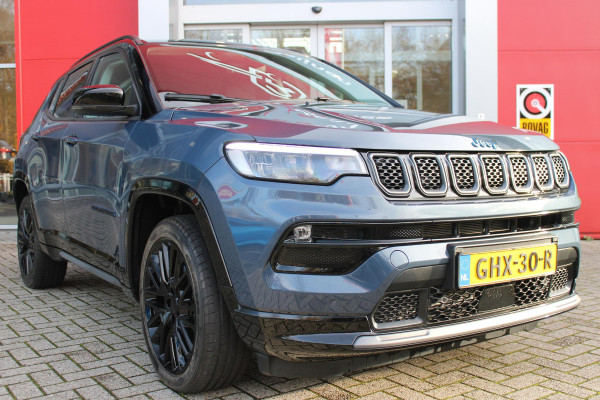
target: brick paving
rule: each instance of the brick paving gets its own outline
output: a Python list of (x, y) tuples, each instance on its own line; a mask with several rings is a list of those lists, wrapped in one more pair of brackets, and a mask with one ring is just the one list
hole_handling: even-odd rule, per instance
[(29, 290), (22, 285), (16, 259), (15, 232), (0, 232), (0, 399), (111, 399), (116, 398), (139, 399), (220, 399), (224, 400), (269, 399), (290, 400), (313, 399), (345, 400), (358, 398), (371, 400), (410, 399), (600, 399), (600, 300), (597, 296), (600, 278), (594, 268), (600, 255), (600, 241), (583, 241), (583, 263), (577, 290), (584, 300), (578, 309), (541, 322), (536, 330), (503, 337), (448, 352), (417, 358), (385, 367), (362, 371), (331, 379), (282, 379), (261, 375), (253, 365), (242, 381), (233, 386), (209, 393), (181, 396), (167, 388), (158, 380), (145, 351), (136, 304), (117, 288), (75, 267), (69, 266), (65, 283), (59, 288), (40, 291)]

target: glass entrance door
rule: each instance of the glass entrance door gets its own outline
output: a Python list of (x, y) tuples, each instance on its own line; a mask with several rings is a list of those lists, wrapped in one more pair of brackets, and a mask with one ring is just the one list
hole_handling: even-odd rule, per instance
[(382, 91), (385, 91), (384, 58), (384, 26), (353, 26), (319, 27), (319, 56), (355, 75), (372, 86)]

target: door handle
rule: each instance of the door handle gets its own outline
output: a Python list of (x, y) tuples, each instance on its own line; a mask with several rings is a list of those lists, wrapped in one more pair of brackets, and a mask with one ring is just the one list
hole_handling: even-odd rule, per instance
[(64, 139), (65, 142), (69, 145), (73, 146), (77, 144), (78, 142), (78, 138), (75, 136), (66, 136)]
[(31, 136), (33, 140), (37, 141), (43, 136), (38, 132), (34, 133)]

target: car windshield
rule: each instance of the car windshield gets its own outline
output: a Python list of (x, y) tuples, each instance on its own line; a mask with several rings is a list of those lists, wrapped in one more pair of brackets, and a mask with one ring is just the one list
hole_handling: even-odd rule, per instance
[[(223, 46), (211, 46), (176, 44), (141, 46), (142, 54), (149, 68), (152, 79), (166, 107), (174, 107), (171, 100), (210, 102), (217, 97), (236, 100), (300, 100), (325, 102), (334, 101), (350, 101), (390, 106), (389, 102), (367, 86), (341, 71), (314, 58), (295, 52), (277, 49), (239, 48), (230, 48)], [(167, 93), (196, 96), (179, 97), (169, 96), (170, 100), (164, 101)]]

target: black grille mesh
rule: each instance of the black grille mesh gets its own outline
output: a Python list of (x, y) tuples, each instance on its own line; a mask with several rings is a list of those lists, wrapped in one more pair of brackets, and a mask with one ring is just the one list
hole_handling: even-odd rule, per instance
[(519, 306), (534, 303), (547, 298), (550, 286), (551, 276), (543, 276), (515, 282), (514, 286), (515, 292), (515, 304)]
[(415, 157), (415, 162), (417, 166), (419, 179), (420, 179), (421, 185), (424, 190), (439, 190), (442, 186), (442, 182), (440, 168), (438, 160), (436, 157)]
[(525, 158), (521, 156), (516, 156), (514, 157), (510, 157), (511, 166), (512, 166), (513, 177), (513, 181), (516, 187), (521, 187), (525, 186), (529, 183), (528, 171)]
[(397, 322), (416, 318), (418, 314), (418, 306), (419, 298), (418, 293), (401, 293), (399, 294), (389, 294), (384, 297), (373, 316), (373, 320), (377, 323), (382, 323)]
[(478, 312), (478, 307), (481, 296), (483, 292), (482, 288), (459, 289), (446, 291), (438, 287), (432, 287), (430, 290), (430, 303), (428, 311), (428, 322), (435, 323), (449, 321), (468, 317), (474, 315)]
[(503, 167), (499, 157), (486, 157), (482, 159), (486, 174), (487, 183), (490, 188), (497, 189), (503, 186), (505, 182), (504, 180)]
[(306, 247), (300, 246), (283, 246), (280, 250), (273, 261), (273, 264), (277, 270), (289, 271), (289, 267), (297, 267), (296, 272), (317, 273), (345, 273), (354, 269), (359, 266), (369, 257), (375, 253), (376, 249), (358, 247), (360, 248), (328, 247), (310, 246)]
[(473, 164), (470, 158), (466, 157), (452, 157), (451, 160), (453, 171), (454, 171), (455, 181), (458, 188), (464, 190), (469, 189), (473, 189), (475, 185), (475, 179), (473, 167)]
[(404, 189), (405, 185), (405, 180), (401, 163), (398, 157), (378, 156), (374, 156), (373, 159), (380, 182), (387, 190), (395, 191)]
[(558, 268), (554, 276), (553, 275), (550, 291), (553, 292), (558, 291), (563, 289), (567, 286), (569, 278), (569, 272), (567, 266), (562, 268)]
[(566, 168), (563, 160), (561, 156), (555, 155), (551, 156), (551, 157), (556, 173), (556, 178), (559, 184), (564, 184), (566, 181)]
[[(479, 303), (485, 287), (477, 287), (471, 288), (446, 290), (440, 287), (431, 287), (429, 296), (430, 304), (428, 308), (428, 322), (433, 324), (465, 318), (478, 314)], [(546, 299), (548, 296), (551, 278), (548, 276), (543, 276), (512, 282), (515, 295), (515, 301), (514, 306), (521, 306), (537, 302)]]
[(541, 156), (533, 156), (532, 158), (534, 162), (534, 167), (536, 171), (537, 180), (539, 184), (543, 186), (548, 185), (550, 178), (548, 166), (545, 158)]

